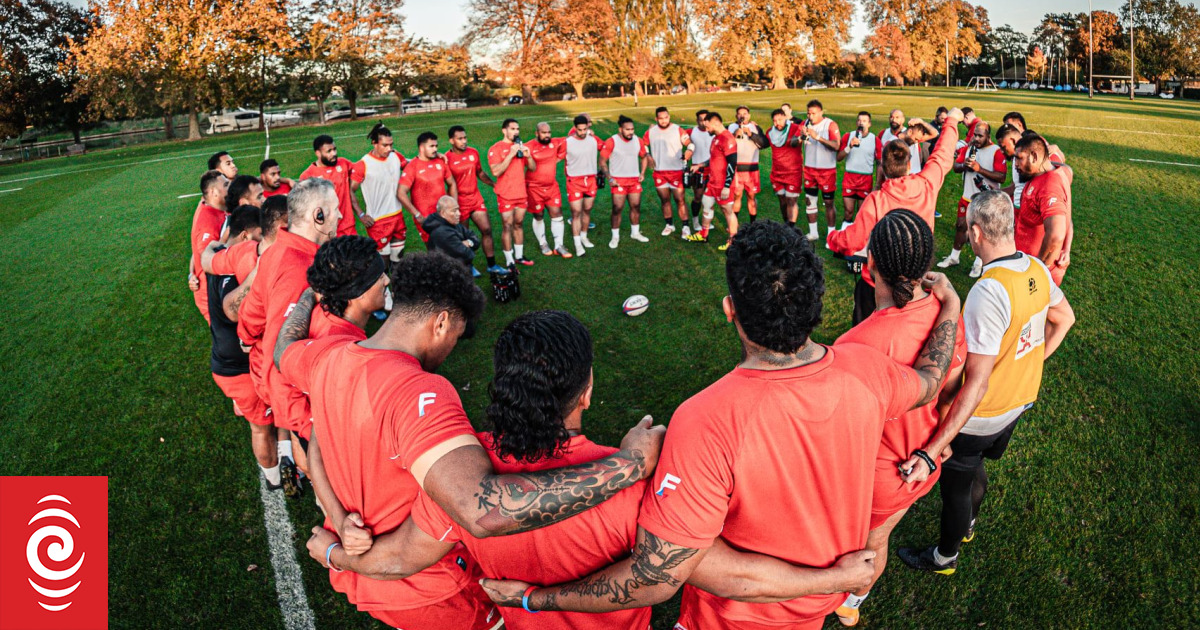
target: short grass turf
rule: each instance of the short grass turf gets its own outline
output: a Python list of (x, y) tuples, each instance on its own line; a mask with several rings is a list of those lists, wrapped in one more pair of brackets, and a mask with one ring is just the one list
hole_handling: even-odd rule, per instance
[[(529, 137), (534, 123), (546, 119), (561, 136), (575, 113), (592, 112), (602, 137), (614, 132), (617, 115), (629, 114), (643, 130), (660, 103), (688, 125), (694, 109), (715, 107), (731, 120), (735, 105), (748, 104), (762, 125), (775, 105), (787, 100), (799, 109), (815, 95), (844, 130), (860, 109), (873, 113), (879, 131), (891, 107), (929, 118), (938, 105), (971, 105), (989, 123), (1014, 109), (1064, 150), (1075, 171), (1073, 263), (1064, 286), (1079, 322), (1046, 370), (1040, 402), (1024, 420), (1004, 460), (989, 465), (992, 484), (973, 543), (965, 546), (956, 576), (912, 574), (895, 559), (864, 607), (862, 627), (1185, 627), (1200, 624), (1200, 565), (1192, 549), (1199, 538), (1200, 468), (1195, 458), (1200, 430), (1200, 333), (1196, 319), (1200, 231), (1194, 214), (1200, 198), (1200, 106), (1194, 103), (1021, 92), (980, 93), (929, 89), (721, 94), (670, 98), (616, 99), (442, 113), (390, 119), (400, 150), (411, 155), (417, 132), (462, 123), (481, 152), (497, 139), (500, 120), (517, 116)], [(110, 482), (110, 611), (114, 628), (281, 628), (247, 430), (212, 381), (208, 367), (209, 336), (183, 277), (194, 197), (207, 155), (228, 148), (244, 172), (253, 172), (263, 153), (263, 135), (246, 132), (189, 143), (158, 144), (0, 168), (0, 192), (0, 215), (0, 357), (0, 475), (108, 475)], [(504, 326), (521, 312), (543, 308), (567, 309), (589, 326), (595, 341), (596, 404), (585, 417), (585, 431), (600, 443), (617, 444), (625, 429), (646, 413), (665, 423), (676, 406), (733, 367), (740, 357), (736, 335), (720, 314), (724, 257), (714, 248), (662, 237), (658, 199), (646, 194), (643, 229), (652, 242), (636, 244), (626, 236), (617, 252), (606, 248), (609, 193), (601, 193), (596, 212), (595, 248), (586, 258), (567, 261), (529, 254), (538, 263), (522, 275), (523, 298), (508, 305), (489, 304), (478, 336), (460, 344), (441, 371), (458, 386), (471, 419), (481, 425), (490, 375), (490, 345)], [(319, 627), (381, 628), (330, 589), (323, 570), (307, 559), (304, 543), (319, 514), (308, 498), (290, 505), (307, 592)], [(344, 156), (356, 159), (368, 150), (366, 120), (320, 128), (276, 129), (271, 152), (294, 177), (313, 159), (308, 145), (315, 133), (333, 133)], [(822, 249), (827, 278), (824, 321), (813, 337), (828, 344), (849, 327), (854, 277)], [(940, 501), (935, 492), (918, 503), (893, 535), (893, 547), (935, 541)], [(962, 178), (950, 175), (939, 199), (938, 258), (949, 250)], [(636, 320), (621, 315), (620, 302), (636, 292), (650, 297), (651, 309)], [(949, 274), (962, 296), (969, 290), (969, 255)], [(670, 628), (678, 600), (655, 609), (654, 628)], [(777, 203), (764, 184), (759, 216), (778, 218)]]

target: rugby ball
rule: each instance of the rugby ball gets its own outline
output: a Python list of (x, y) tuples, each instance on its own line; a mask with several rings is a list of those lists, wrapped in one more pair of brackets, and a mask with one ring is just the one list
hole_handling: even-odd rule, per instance
[(643, 295), (633, 295), (625, 300), (622, 307), (624, 313), (629, 316), (638, 316), (644, 313), (647, 309), (649, 305), (648, 299)]

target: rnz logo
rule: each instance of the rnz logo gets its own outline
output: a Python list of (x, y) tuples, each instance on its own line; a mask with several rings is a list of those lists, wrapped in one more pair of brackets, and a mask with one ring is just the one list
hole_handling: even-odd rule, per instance
[[(52, 494), (43, 497), (37, 501), (37, 511), (28, 522), (29, 526), (37, 523), (38, 528), (31, 535), (26, 545), (26, 557), (28, 564), (36, 578), (28, 578), (28, 582), (38, 595), (37, 602), (44, 609), (54, 612), (63, 611), (71, 605), (71, 596), (83, 582), (74, 578), (84, 564), (86, 554), (82, 549), (76, 554), (74, 536), (65, 526), (71, 525), (77, 533), (82, 528), (72, 512), (70, 500), (60, 495)], [(77, 559), (68, 567), (60, 570), (47, 567), (47, 559), (55, 566), (70, 564), (77, 554)], [(43, 551), (43, 543), (46, 539), (51, 541)]]

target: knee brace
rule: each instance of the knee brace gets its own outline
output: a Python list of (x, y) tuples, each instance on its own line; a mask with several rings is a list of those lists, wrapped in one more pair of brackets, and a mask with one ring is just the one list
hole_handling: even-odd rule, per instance
[(403, 241), (395, 241), (389, 244), (389, 259), (393, 262), (398, 262), (403, 255), (405, 244)]
[(818, 189), (806, 189), (804, 190), (807, 204), (806, 209), (806, 214), (816, 214), (818, 211)]

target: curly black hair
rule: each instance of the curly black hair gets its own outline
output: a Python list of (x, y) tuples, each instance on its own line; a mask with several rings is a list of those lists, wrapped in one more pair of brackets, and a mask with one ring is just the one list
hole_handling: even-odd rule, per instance
[(241, 205), (232, 210), (228, 222), (229, 235), (236, 235), (241, 233), (248, 229), (256, 228), (261, 226), (261, 213), (259, 208), (251, 205)]
[(272, 237), (276, 232), (279, 225), (286, 225), (288, 210), (287, 195), (275, 195), (270, 197), (266, 198), (261, 209), (260, 219), (264, 238)]
[(227, 211), (231, 211), (241, 205), (241, 197), (246, 194), (252, 185), (261, 183), (259, 179), (253, 176), (247, 175), (237, 175), (232, 180), (227, 190), (225, 202)]
[(592, 342), (588, 329), (577, 319), (565, 311), (544, 310), (523, 314), (507, 326), (496, 341), (493, 354), (494, 376), (489, 388), (491, 402), (486, 410), (498, 456), (518, 461), (532, 462), (560, 455), (570, 436), (563, 422), (588, 388), (593, 360)]
[(893, 300), (898, 308), (902, 308), (913, 299), (914, 285), (930, 270), (934, 251), (933, 233), (926, 222), (915, 213), (906, 209), (897, 209), (889, 212), (876, 224), (870, 235), (869, 250), (880, 278), (891, 290)]
[[(319, 248), (311, 265), (307, 271), (307, 279), (314, 292), (321, 294), (320, 303), (326, 312), (343, 318), (350, 301), (363, 293), (357, 290), (366, 280), (361, 276), (379, 265), (379, 256), (373, 239), (355, 235), (348, 235), (331, 239)], [(377, 281), (379, 276), (370, 280)]]
[(393, 315), (408, 317), (425, 317), (446, 310), (465, 318), (469, 329), (482, 313), (486, 301), (484, 293), (473, 281), (465, 265), (439, 252), (427, 252), (406, 256), (392, 264), (390, 289), (393, 297)]
[(726, 273), (729, 291), (738, 320), (748, 340), (773, 352), (792, 355), (805, 345), (812, 331), (821, 322), (822, 300), (825, 289), (822, 263), (805, 238), (794, 228), (769, 220), (752, 223), (738, 231), (727, 252)]

